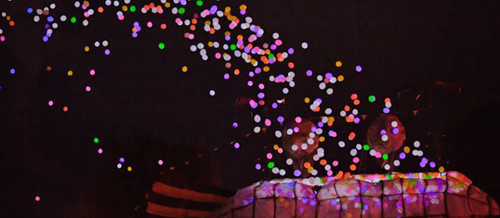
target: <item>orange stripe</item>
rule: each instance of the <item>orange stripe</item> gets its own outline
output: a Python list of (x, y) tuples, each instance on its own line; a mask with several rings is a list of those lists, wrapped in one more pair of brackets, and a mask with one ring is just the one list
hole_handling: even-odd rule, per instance
[(182, 208), (174, 208), (160, 205), (149, 202), (148, 201), (147, 213), (159, 216), (168, 217), (213, 217), (213, 212), (202, 211), (194, 210), (190, 210)]
[(200, 202), (204, 202), (213, 203), (221, 205), (225, 202), (227, 198), (213, 194), (202, 193), (187, 189), (182, 189), (178, 188), (159, 182), (155, 182), (152, 189), (155, 193), (166, 196), (174, 198), (178, 198), (183, 199)]

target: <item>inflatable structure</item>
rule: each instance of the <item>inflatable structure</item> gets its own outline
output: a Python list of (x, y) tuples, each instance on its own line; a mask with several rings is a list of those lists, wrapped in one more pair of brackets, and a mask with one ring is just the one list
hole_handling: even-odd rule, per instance
[(375, 174), (353, 175), (346, 178), (326, 177), (321, 178), (315, 177), (304, 179), (281, 179), (259, 182), (239, 190), (233, 197), (229, 198), (225, 205), (216, 211), (217, 217), (226, 218), (244, 217), (265, 218), (269, 217), (292, 218), (298, 217), (307, 218), (345, 217), (349, 218), (366, 217), (374, 218), (383, 217), (495, 217), (500, 215), (498, 204), (488, 195), (472, 184), (470, 180), (462, 174), (457, 172), (446, 172), (442, 173), (394, 173), (385, 175)]

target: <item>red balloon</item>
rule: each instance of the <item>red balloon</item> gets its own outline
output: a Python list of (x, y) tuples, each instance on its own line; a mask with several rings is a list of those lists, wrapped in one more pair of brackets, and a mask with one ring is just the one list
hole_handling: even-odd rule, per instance
[[(315, 124), (308, 120), (303, 120), (299, 123), (294, 122), (286, 126), (283, 132), (283, 149), (291, 156), (298, 159), (302, 159), (312, 153), (318, 148), (319, 142), (319, 138), (316, 134), (313, 139), (315, 141), (311, 144), (307, 143), (308, 139), (310, 138), (309, 135), (312, 131), (311, 128), (316, 128)], [(286, 134), (288, 129), (293, 129), (298, 127), (299, 131), (294, 133), (290, 135)], [(306, 149), (302, 149), (301, 145), (304, 143), (308, 144)], [(293, 145), (297, 145), (299, 147), (294, 151), (292, 148)]]
[(367, 131), (367, 140), (370, 146), (380, 153), (387, 154), (397, 150), (402, 146), (404, 141), (406, 137), (405, 128), (401, 122), (396, 116), (392, 115), (381, 115), (370, 125)]

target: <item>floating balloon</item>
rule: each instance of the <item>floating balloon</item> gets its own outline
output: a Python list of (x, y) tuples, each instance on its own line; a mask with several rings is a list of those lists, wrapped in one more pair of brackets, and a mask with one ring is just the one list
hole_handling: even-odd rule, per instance
[(309, 120), (305, 119), (294, 119), (296, 120), (289, 123), (284, 127), (283, 133), (283, 148), (288, 156), (293, 159), (293, 165), (295, 169), (300, 169), (302, 172), (302, 176), (306, 176), (307, 169), (304, 168), (304, 163), (312, 163), (312, 156), (314, 152), (318, 148), (319, 142), (319, 136), (314, 133), (314, 131), (317, 128), (315, 124)]
[(377, 151), (383, 154), (388, 154), (399, 149), (402, 145), (406, 137), (405, 128), (401, 122), (396, 116), (392, 115), (382, 115), (372, 122), (367, 131), (367, 140), (370, 146)]

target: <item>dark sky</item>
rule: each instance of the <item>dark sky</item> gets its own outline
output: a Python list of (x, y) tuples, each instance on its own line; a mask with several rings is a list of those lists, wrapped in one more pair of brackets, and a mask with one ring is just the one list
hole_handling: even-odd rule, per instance
[[(200, 138), (211, 148), (220, 147), (216, 154), (220, 161), (222, 178), (227, 188), (234, 190), (269, 176), (269, 172), (255, 171), (254, 164), (270, 150), (268, 136), (243, 137), (253, 128), (249, 108), (234, 106), (235, 98), (256, 95), (246, 88), (246, 68), (241, 67), (243, 75), (225, 82), (223, 75), (227, 71), (223, 62), (212, 58), (204, 62), (197, 53), (190, 52), (191, 41), (183, 37), (187, 27), (176, 26), (172, 13), (157, 14), (127, 13), (124, 22), (116, 18), (116, 9), (107, 6), (104, 13), (92, 16), (88, 27), (81, 26), (82, 12), (67, 1), (58, 1), (51, 15), (78, 16), (78, 24), (61, 23), (47, 43), (41, 40), (45, 32), (43, 24), (33, 22), (33, 15), (26, 12), (27, 7), (40, 8), (50, 5), (51, 1), (0, 1), (0, 12), (7, 12), (17, 23), (11, 28), (5, 18), (0, 17), (0, 28), (8, 39), (0, 44), (0, 191), (1, 209), (20, 217), (68, 217), (76, 213), (98, 214), (102, 217), (125, 217), (142, 198), (161, 168), (155, 162), (171, 150), (167, 149), (180, 142)], [(303, 98), (308, 95), (322, 95), (315, 82), (303, 76), (308, 68), (321, 73), (335, 69), (335, 61), (342, 60), (346, 68), (362, 65), (362, 73), (345, 70), (346, 81), (337, 87), (335, 97), (327, 100), (339, 108), (346, 104), (351, 93), (363, 95), (389, 96), (407, 129), (407, 141), (419, 140), (429, 145), (428, 152), (449, 170), (457, 170), (468, 176), (475, 184), (498, 200), (500, 195), (500, 178), (496, 170), (499, 165), (496, 127), (499, 123), (500, 95), (499, 80), (500, 18), (494, 1), (347, 1), (223, 0), (215, 3), (221, 8), (231, 6), (235, 12), (241, 3), (248, 6), (247, 14), (266, 31), (264, 41), (277, 31), (286, 47), (294, 47), (297, 53), (293, 55), (299, 82), (295, 93), (287, 97), (287, 116), (292, 117), (305, 113)], [(438, 81), (462, 86), (460, 93), (427, 86)], [(410, 160), (398, 170), (405, 172), (420, 171), (419, 162)], [(110, 57), (103, 54), (104, 48), (91, 46), (94, 41), (109, 40)], [(126, 166), (134, 166), (132, 173), (116, 169), (119, 157), (126, 157)], [(137, 39), (130, 37), (134, 21), (140, 21), (142, 28)], [(146, 21), (167, 23), (167, 29), (147, 28)], [(191, 2), (185, 17), (201, 10)], [(235, 150), (228, 142), (240, 140), (243, 148)], [(339, 159), (349, 156), (348, 151), (330, 155)], [(368, 115), (377, 114), (380, 108), (366, 108)], [(306, 51), (299, 48), (304, 40), (310, 46)], [(398, 98), (398, 90), (413, 88)], [(240, 128), (234, 131), (230, 124), (239, 121)], [(157, 49), (159, 41), (167, 44), (164, 50)], [(92, 2), (91, 7), (102, 6), (104, 1)], [(212, 88), (217, 92), (213, 98), (207, 95)], [(93, 88), (89, 94), (83, 90), (88, 84)], [(210, 40), (201, 36), (195, 42), (206, 42)], [(75, 73), (71, 78), (65, 74), (71, 68)], [(90, 69), (96, 69), (96, 77), (89, 76)], [(183, 65), (189, 66), (188, 73), (180, 71)], [(415, 109), (422, 110), (415, 117), (410, 112)], [(104, 155), (96, 154), (99, 147), (104, 149)], [(46, 105), (49, 100), (55, 101), (53, 108)], [(69, 105), (69, 112), (61, 111), (64, 105)], [(92, 142), (94, 137), (101, 139), (98, 145)], [(38, 194), (42, 199), (39, 203), (33, 200)], [(87, 53), (82, 49), (87, 45), (92, 49)], [(13, 76), (8, 72), (11, 68), (17, 69)], [(423, 97), (417, 102), (413, 99), (419, 94)], [(204, 1), (207, 7), (216, 1)], [(131, 1), (139, 7), (139, 1)]]

